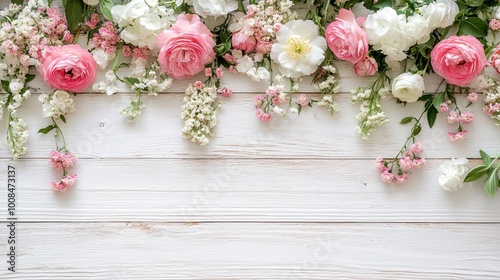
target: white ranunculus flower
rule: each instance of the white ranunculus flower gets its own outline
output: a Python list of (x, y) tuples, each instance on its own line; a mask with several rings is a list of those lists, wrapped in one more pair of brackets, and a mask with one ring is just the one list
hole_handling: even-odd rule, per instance
[(213, 16), (224, 16), (238, 8), (238, 2), (235, 0), (193, 0), (193, 6), (196, 13), (202, 17)]
[(99, 4), (99, 0), (83, 0), (84, 3), (90, 6), (95, 6)]
[(429, 25), (426, 19), (422, 16), (418, 14), (415, 14), (407, 18), (407, 22), (403, 28), (403, 32), (407, 38), (408, 42), (407, 42), (410, 46), (416, 43), (420, 43), (419, 44), (427, 42), (430, 38), (430, 34), (432, 30), (430, 30)]
[(425, 89), (424, 81), (421, 75), (406, 72), (401, 74), (393, 80), (392, 85), (392, 92), (393, 96), (403, 101), (408, 102), (413, 102), (417, 101), (420, 96), (422, 96), (423, 92)]
[(457, 159), (453, 159), (444, 163), (440, 165), (439, 169), (443, 174), (438, 177), (438, 182), (443, 189), (451, 192), (457, 190), (463, 186), (463, 181), (465, 177), (468, 170), (464, 165), (469, 161), (465, 158), (459, 158)]
[(253, 66), (254, 68), (254, 63), (252, 59), (247, 55), (245, 55), (238, 59), (237, 58), (237, 63), (236, 70), (241, 73), (245, 73), (249, 71)]
[(319, 35), (317, 27), (312, 20), (292, 20), (283, 25), (276, 34), (277, 42), (273, 44), (271, 51), (271, 57), (273, 61), (279, 64), (281, 73), (285, 76), (291, 78), (298, 78), (305, 75), (309, 75), (314, 72), (324, 59), (325, 50), (327, 46), (325, 38)]
[(459, 11), (459, 8), (455, 0), (436, 0), (436, 1), (428, 5), (421, 8), (421, 13), (428, 22), (432, 31), (436, 28), (444, 28), (449, 26), (453, 23), (455, 18)]

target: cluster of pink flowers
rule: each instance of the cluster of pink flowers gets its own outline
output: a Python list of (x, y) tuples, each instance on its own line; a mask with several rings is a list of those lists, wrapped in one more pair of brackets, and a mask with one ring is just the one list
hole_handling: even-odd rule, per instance
[(489, 25), (489, 26), (492, 31), (496, 31), (500, 30), (500, 20), (495, 18), (494, 18), (490, 20)]
[[(468, 131), (463, 128), (463, 125), (471, 123), (474, 119), (474, 113), (467, 111), (462, 113), (456, 106), (454, 110), (449, 111), (449, 104), (453, 103), (449, 100), (447, 100), (441, 104), (439, 110), (443, 113), (449, 112), (447, 118), (447, 122), (450, 124), (458, 124), (457, 132), (448, 132), (448, 137), (449, 141), (453, 142), (460, 141), (465, 139), (468, 133)], [(470, 103), (475, 103), (478, 99), (478, 95), (474, 92), (470, 92), (467, 97)]]
[(77, 160), (75, 156), (68, 152), (63, 152), (55, 150), (50, 153), (50, 158), (49, 162), (51, 166), (57, 170), (63, 170), (63, 175), (62, 179), (58, 182), (51, 182), (51, 185), (54, 190), (57, 191), (65, 192), (69, 187), (73, 186), (76, 182), (78, 177), (77, 174), (69, 174), (66, 169), (72, 168)]
[(99, 28), (98, 32), (94, 34), (92, 41), (94, 47), (98, 47), (102, 49), (107, 53), (114, 53), (117, 48), (117, 44), (120, 40), (119, 32), (113, 24), (112, 22), (107, 21)]
[(409, 151), (406, 150), (401, 153), (401, 157), (393, 160), (385, 160), (382, 158), (376, 158), (376, 165), (380, 172), (381, 180), (385, 183), (392, 183), (401, 184), (405, 183), (408, 179), (408, 175), (415, 169), (419, 168), (425, 164), (426, 160), (420, 156), (423, 151), (423, 147), (419, 142), (415, 142), (411, 147)]

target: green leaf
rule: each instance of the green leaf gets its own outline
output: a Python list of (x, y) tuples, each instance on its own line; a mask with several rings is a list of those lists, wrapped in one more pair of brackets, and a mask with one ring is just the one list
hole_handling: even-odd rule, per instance
[(438, 110), (433, 106), (430, 106), (427, 112), (427, 117), (429, 128), (432, 128), (435, 123), (438, 114)]
[(112, 21), (113, 21), (112, 15), (111, 13), (111, 9), (114, 5), (114, 4), (113, 0), (100, 0), (99, 5), (101, 11), (103, 15), (107, 20)]
[(4, 91), (8, 93), (10, 91), (9, 86), (9, 81), (3, 80), (1, 80), (2, 88)]
[(467, 0), (465, 1), (468, 6), (473, 7), (478, 7), (482, 5), (484, 1), (485, 0)]
[(72, 32), (74, 32), (80, 22), (84, 21), (83, 20), (84, 5), (83, 0), (66, 0), (65, 9), (66, 18), (68, 23), (68, 29)]
[(488, 165), (492, 162), (491, 158), (487, 153), (482, 150), (479, 151), (479, 152), (484, 163)]
[(497, 190), (499, 182), (499, 179), (497, 174), (498, 168), (495, 168), (494, 172), (490, 174), (490, 175), (484, 184), (484, 188), (489, 197), (492, 198)]
[(36, 76), (37, 75), (31, 74), (27, 74), (25, 79), (25, 83), (28, 83), (34, 80)]
[(376, 11), (385, 7), (392, 7), (393, 5), (393, 1), (391, 0), (380, 0), (378, 1), (370, 0), (364, 2), (364, 6), (368, 9), (375, 11)]
[(52, 125), (49, 125), (46, 127), (39, 130), (38, 133), (46, 134), (50, 132), (51, 131), (56, 128), (55, 126), (51, 124)]
[(414, 118), (415, 117), (407, 117), (403, 118), (400, 122), (400, 124), (407, 124), (411, 122)]
[(461, 34), (466, 35), (471, 35), (478, 38), (482, 38), (487, 36), (488, 30), (488, 24), (483, 20), (477, 17), (470, 17), (462, 21), (462, 22), (459, 30)]
[(299, 115), (302, 110), (302, 106), (299, 104), (297, 108), (298, 108), (298, 113)]
[(481, 165), (479, 166), (478, 166), (469, 171), (464, 180), (464, 182), (470, 182), (478, 180), (482, 177), (488, 172), (490, 168), (486, 165)]
[(412, 136), (417, 136), (421, 131), (421, 126), (419, 125), (415, 126), (414, 126), (411, 133)]
[(64, 115), (60, 115), (60, 119), (65, 123), (66, 123), (66, 119)]
[(433, 106), (436, 107), (434, 108), (439, 110), (440, 109), (440, 105), (445, 101), (446, 93), (444, 92), (442, 92), (436, 96), (433, 100)]
[(22, 5), (24, 1), (22, 0), (13, 0), (11, 1), (13, 4)]
[(127, 84), (132, 86), (133, 85), (139, 83), (139, 79), (132, 77), (125, 77), (124, 79)]

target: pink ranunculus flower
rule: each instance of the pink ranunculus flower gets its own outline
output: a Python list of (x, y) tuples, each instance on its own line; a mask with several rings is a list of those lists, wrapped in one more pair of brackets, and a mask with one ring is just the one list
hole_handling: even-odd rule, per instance
[(157, 44), (160, 49), (158, 57), (158, 61), (162, 70), (166, 72), (169, 76), (175, 79), (185, 79), (191, 77), (204, 69), (206, 64), (212, 61), (215, 55), (213, 48), (215, 46), (215, 42), (210, 31), (200, 20), (199, 15), (189, 14), (180, 14), (175, 24), (169, 29), (157, 36)]
[(446, 80), (450, 84), (465, 87), (472, 83), (486, 66), (487, 62), (483, 46), (475, 37), (468, 35), (466, 36), (453, 36), (438, 43), (433, 49), (431, 53), (431, 63), (435, 72)]
[(62, 46), (48, 47), (42, 51), (41, 64), (38, 69), (46, 84), (55, 89), (68, 91), (71, 92), (80, 92), (92, 85), (95, 79), (97, 71), (97, 64), (92, 55), (86, 50), (77, 45), (66, 45)]
[(329, 47), (338, 58), (342, 60), (347, 60), (354, 64), (366, 57), (368, 50), (368, 41), (366, 32), (360, 27), (365, 20), (365, 18), (361, 18), (356, 19), (353, 13), (349, 10), (341, 9), (335, 20), (326, 27), (325, 36)]
[(378, 65), (376, 61), (373, 57), (365, 57), (354, 65), (354, 70), (357, 76), (361, 77), (364, 76), (371, 76), (375, 74), (378, 70)]
[(246, 53), (248, 53), (254, 50), (256, 46), (257, 42), (254, 36), (253, 35), (249, 36), (245, 34), (244, 30), (240, 30), (232, 35), (232, 46), (236, 49), (244, 51)]
[(497, 72), (498, 73), (500, 73), (500, 45), (499, 45), (497, 46), (496, 46), (494, 50), (493, 50), (489, 60), (489, 65), (494, 68)]

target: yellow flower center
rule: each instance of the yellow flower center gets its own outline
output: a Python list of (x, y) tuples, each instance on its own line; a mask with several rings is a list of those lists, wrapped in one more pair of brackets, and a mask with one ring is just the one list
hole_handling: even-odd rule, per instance
[(287, 53), (293, 58), (296, 59), (304, 57), (304, 56), (310, 52), (312, 48), (310, 43), (309, 41), (302, 38), (293, 37), (293, 38), (288, 39), (288, 40), (285, 47), (284, 48)]

